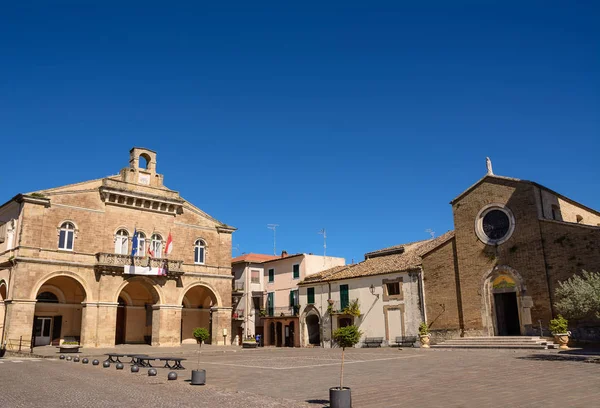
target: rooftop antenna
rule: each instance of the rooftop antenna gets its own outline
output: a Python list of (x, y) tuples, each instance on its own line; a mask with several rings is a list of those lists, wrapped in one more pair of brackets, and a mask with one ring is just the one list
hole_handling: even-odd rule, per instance
[(232, 247), (232, 251), (237, 251), (238, 255), (240, 253), (240, 249), (239, 244), (236, 244), (236, 245)]
[(324, 243), (323, 248), (324, 246), (324, 257), (323, 262), (324, 260), (324, 267), (326, 263), (325, 256), (326, 258), (326, 240), (327, 236), (326, 233), (326, 229), (324, 228), (318, 232), (318, 234), (323, 235)]
[(434, 231), (431, 228), (427, 229), (424, 231), (430, 234), (432, 239), (435, 237), (435, 231)]
[(267, 224), (267, 228), (273, 230), (273, 247), (274, 255), (277, 255), (276, 250), (276, 228), (280, 225), (276, 224)]

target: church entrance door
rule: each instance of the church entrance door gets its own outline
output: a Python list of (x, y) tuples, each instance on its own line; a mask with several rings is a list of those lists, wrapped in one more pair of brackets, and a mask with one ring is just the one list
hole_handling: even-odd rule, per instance
[(494, 300), (496, 313), (497, 329), (497, 335), (502, 336), (516, 336), (521, 335), (516, 292), (511, 292), (507, 293), (494, 293)]

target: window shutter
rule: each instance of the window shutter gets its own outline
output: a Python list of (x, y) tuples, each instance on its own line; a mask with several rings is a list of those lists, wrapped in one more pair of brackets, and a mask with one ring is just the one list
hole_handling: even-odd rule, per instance
[(290, 291), (289, 296), (289, 306), (294, 306), (294, 291), (292, 291), (294, 290)]
[(294, 265), (293, 266), (293, 277), (294, 279), (298, 279), (300, 275), (299, 266), (298, 264)]
[(349, 304), (349, 292), (348, 285), (340, 285), (340, 308), (342, 309), (346, 308)]
[(307, 291), (307, 300), (308, 304), (314, 304), (315, 302), (315, 297), (314, 288), (308, 288)]

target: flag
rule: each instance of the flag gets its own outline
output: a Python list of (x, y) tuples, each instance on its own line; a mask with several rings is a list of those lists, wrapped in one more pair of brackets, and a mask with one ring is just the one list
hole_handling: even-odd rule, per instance
[(132, 241), (132, 246), (131, 255), (132, 257), (135, 256), (138, 250), (138, 233), (135, 227)]
[(164, 251), (167, 256), (172, 252), (173, 246), (173, 242), (171, 233), (169, 231), (169, 233)]
[(154, 239), (153, 241), (154, 234), (152, 234), (150, 241), (151, 242), (147, 242), (147, 252), (150, 257), (154, 258), (155, 256), (155, 254), (152, 247), (153, 247)]

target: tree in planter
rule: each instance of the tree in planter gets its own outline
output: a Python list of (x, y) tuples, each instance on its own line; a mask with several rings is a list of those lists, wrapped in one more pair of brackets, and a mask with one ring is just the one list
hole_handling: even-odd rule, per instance
[(344, 355), (346, 347), (353, 347), (359, 342), (361, 337), (363, 333), (354, 325), (348, 326), (336, 329), (333, 333), (333, 338), (336, 343), (342, 348), (342, 358), (340, 378), (340, 390), (343, 390), (343, 377)]
[(199, 347), (198, 352), (198, 370), (200, 370), (200, 348), (203, 342), (209, 339), (210, 337), (210, 333), (208, 329), (202, 327), (198, 327), (193, 330), (193, 335), (196, 339), (198, 343)]
[(575, 275), (565, 281), (559, 282), (559, 286), (555, 291), (556, 297), (555, 308), (563, 315), (573, 319), (580, 319), (594, 317), (600, 318), (600, 273), (588, 272), (584, 270), (581, 275)]
[(549, 326), (550, 330), (554, 336), (555, 340), (559, 343), (559, 348), (563, 350), (568, 350), (568, 345), (569, 337), (571, 333), (568, 330), (568, 322), (562, 315), (558, 315), (557, 318), (551, 320)]

